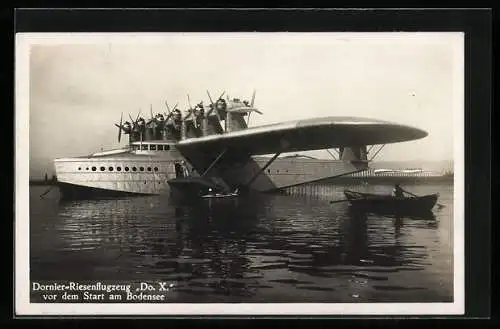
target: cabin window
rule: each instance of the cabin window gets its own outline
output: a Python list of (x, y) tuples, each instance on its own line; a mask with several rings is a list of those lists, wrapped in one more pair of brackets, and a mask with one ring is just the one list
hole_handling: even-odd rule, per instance
[(96, 171), (97, 169), (94, 165), (92, 168), (92, 171)]
[(117, 169), (117, 171), (121, 171), (121, 167), (119, 166), (115, 169)]
[(158, 167), (154, 167), (154, 171), (157, 172), (158, 171)]
[(113, 167), (110, 166), (108, 169), (109, 171), (113, 171)]
[(141, 150), (148, 150), (148, 145), (142, 145)]
[(123, 169), (127, 172), (129, 171), (129, 167), (127, 166)]
[(144, 171), (144, 167), (141, 166), (139, 169), (140, 171)]
[(105, 171), (105, 167), (101, 166), (100, 169), (100, 171)]
[(156, 145), (150, 145), (150, 150), (155, 151), (156, 151)]
[(158, 151), (163, 151), (163, 145), (158, 145), (157, 148)]
[(167, 151), (170, 149), (170, 145), (164, 145), (164, 150)]
[(137, 169), (136, 167), (132, 167), (132, 169), (134, 172), (138, 170)]

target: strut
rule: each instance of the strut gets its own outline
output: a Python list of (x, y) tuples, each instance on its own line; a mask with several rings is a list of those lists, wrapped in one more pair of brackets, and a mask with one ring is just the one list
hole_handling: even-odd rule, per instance
[(203, 173), (201, 176), (202, 177), (204, 177), (214, 166), (222, 157), (225, 153), (226, 153), (227, 149), (224, 149), (210, 165)]
[(387, 144), (383, 144), (376, 152), (369, 160), (371, 162), (376, 156), (385, 146)]
[(245, 186), (248, 187), (252, 184), (255, 179), (266, 169), (270, 166), (281, 153), (281, 151), (277, 153), (263, 166), (252, 178)]

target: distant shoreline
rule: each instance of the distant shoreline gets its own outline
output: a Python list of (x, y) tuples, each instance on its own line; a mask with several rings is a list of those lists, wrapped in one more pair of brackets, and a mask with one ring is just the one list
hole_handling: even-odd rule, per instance
[(422, 177), (414, 176), (361, 176), (357, 177), (347, 176), (338, 177), (334, 178), (329, 178), (318, 183), (323, 184), (330, 184), (337, 185), (335, 184), (356, 183), (362, 183), (364, 182), (372, 184), (392, 184), (396, 183), (407, 184), (418, 184), (441, 183), (454, 183), (454, 175), (443, 175), (441, 176), (420, 176)]

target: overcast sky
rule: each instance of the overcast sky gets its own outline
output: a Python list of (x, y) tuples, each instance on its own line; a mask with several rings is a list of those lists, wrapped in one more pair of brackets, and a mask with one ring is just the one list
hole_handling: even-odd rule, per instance
[[(172, 107), (176, 102), (183, 110), (187, 105), (187, 93), (193, 103), (203, 100), (208, 103), (207, 88), (214, 98), (224, 91), (231, 96), (250, 100), (254, 88), (256, 92), (255, 104), (265, 115), (252, 114), (251, 126), (319, 116), (355, 116), (375, 118), (413, 126), (426, 130), (430, 135), (422, 140), (388, 145), (377, 156), (377, 160), (453, 160), (453, 114), (462, 110), (463, 101), (460, 97), (463, 86), (463, 40), (461, 34), (376, 33), (301, 33), (239, 33), (223, 34), (211, 33), (206, 34), (106, 35), (65, 35), (37, 37), (29, 49), (29, 98), (30, 176), (40, 177), (46, 172), (52, 175), (52, 158), (84, 155), (118, 146), (116, 124), (122, 111), (127, 119), (130, 112), (134, 118), (140, 109), (148, 117), (151, 103), (154, 111), (165, 111), (165, 99)], [(313, 154), (326, 158), (328, 153), (320, 151)]]

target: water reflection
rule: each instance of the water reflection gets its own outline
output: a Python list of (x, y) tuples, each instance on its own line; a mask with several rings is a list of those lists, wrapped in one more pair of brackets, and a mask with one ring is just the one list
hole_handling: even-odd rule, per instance
[[(430, 290), (424, 274), (433, 265), (428, 254), (434, 253), (437, 235), (425, 232), (440, 230), (436, 216), (421, 218), (381, 216), (354, 211), (345, 205), (330, 206), (322, 200), (281, 196), (253, 196), (232, 202), (198, 202), (194, 204), (180, 204), (157, 197), (103, 200), (71, 201), (61, 203), (49, 229), (37, 228), (37, 248), (32, 251), (32, 275), (39, 278), (63, 279), (138, 280), (167, 280), (176, 282), (177, 295), (173, 301), (202, 302), (229, 301), (368, 301), (382, 294), (386, 299), (395, 298), (387, 291)], [(410, 287), (406, 281), (416, 275), (420, 277)]]

